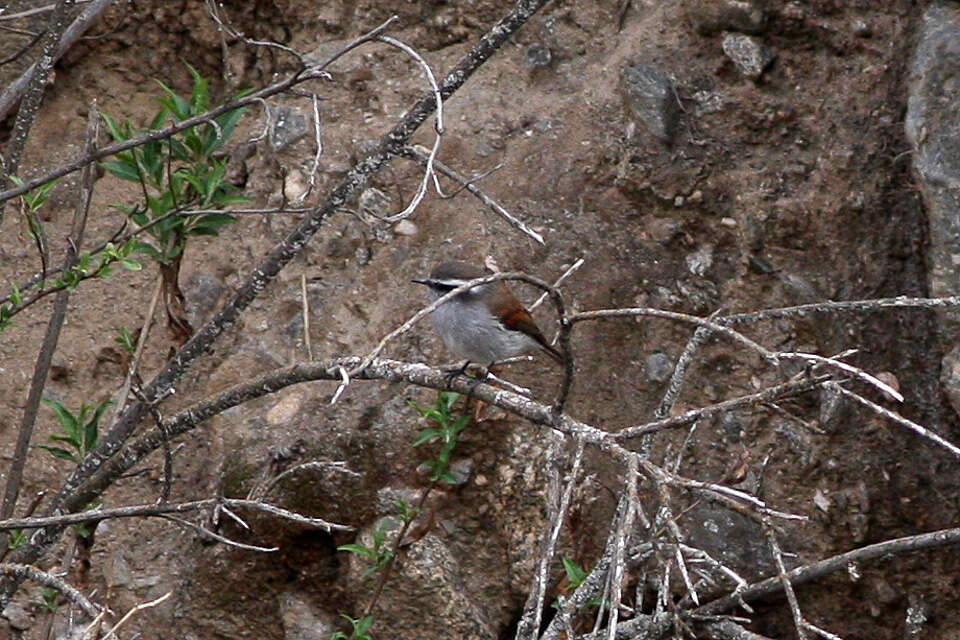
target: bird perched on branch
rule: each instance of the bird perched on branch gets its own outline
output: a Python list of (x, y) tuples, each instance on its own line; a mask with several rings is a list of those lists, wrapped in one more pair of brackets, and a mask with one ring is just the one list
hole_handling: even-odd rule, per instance
[[(456, 356), (481, 365), (488, 366), (503, 359), (538, 349), (543, 351), (556, 361), (562, 364), (564, 356), (548, 343), (529, 313), (502, 280), (475, 286), (455, 296), (433, 311), (434, 325), (447, 348)], [(492, 275), (489, 271), (462, 261), (447, 261), (436, 266), (429, 277), (412, 281), (428, 286), (434, 300), (472, 280)]]

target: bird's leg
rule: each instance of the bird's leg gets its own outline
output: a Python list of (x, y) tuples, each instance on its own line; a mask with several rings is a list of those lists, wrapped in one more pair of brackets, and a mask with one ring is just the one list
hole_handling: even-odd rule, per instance
[(473, 380), (469, 388), (468, 393), (475, 402), (472, 413), (474, 422), (479, 424), (483, 419), (483, 415), (486, 405), (483, 401), (473, 397), (473, 391), (477, 385), (487, 380), (491, 373), (491, 370), (495, 362), (491, 362), (488, 366), (483, 368), (481, 374)]
[(454, 369), (449, 373), (445, 376), (447, 389), (449, 390), (452, 386), (454, 379), (461, 375), (464, 375), (471, 362), (472, 361), (466, 360), (462, 366)]

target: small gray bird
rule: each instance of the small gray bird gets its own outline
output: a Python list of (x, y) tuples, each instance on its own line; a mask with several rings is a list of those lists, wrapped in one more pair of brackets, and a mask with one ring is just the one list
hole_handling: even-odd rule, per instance
[[(486, 366), (500, 360), (537, 349), (544, 351), (557, 362), (563, 363), (563, 356), (548, 343), (528, 312), (502, 280), (477, 286), (459, 294), (432, 312), (435, 327), (448, 349), (456, 356)], [(447, 261), (436, 266), (428, 278), (412, 280), (429, 287), (434, 300), (472, 280), (490, 275), (490, 272), (463, 261)]]

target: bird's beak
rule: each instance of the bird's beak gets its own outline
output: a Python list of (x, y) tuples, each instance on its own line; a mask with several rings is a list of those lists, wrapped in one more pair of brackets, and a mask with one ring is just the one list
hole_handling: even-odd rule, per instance
[(430, 281), (426, 279), (414, 279), (410, 282), (426, 285), (428, 286), (430, 285)]

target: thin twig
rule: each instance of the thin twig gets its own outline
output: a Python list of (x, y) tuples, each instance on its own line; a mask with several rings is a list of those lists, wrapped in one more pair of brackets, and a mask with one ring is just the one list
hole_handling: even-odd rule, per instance
[(797, 359), (813, 364), (817, 364), (837, 369), (855, 377), (879, 390), (897, 402), (903, 402), (904, 398), (901, 393), (881, 380), (858, 368), (836, 359), (820, 356), (815, 354), (791, 352), (778, 352), (776, 358)]
[(425, 195), (433, 172), (433, 166), (444, 131), (443, 118), (443, 99), (440, 88), (428, 63), (413, 49), (404, 43), (394, 38), (380, 34), (376, 39), (379, 41), (399, 49), (414, 59), (420, 66), (428, 80), (434, 97), (436, 111), (434, 128), (436, 135), (427, 161), (427, 165), (419, 187), (413, 199), (404, 210), (384, 219), (388, 222), (395, 222), (409, 217), (420, 203)]
[(163, 280), (162, 274), (158, 273), (150, 303), (138, 336), (134, 351), (131, 357), (126, 376), (120, 390), (115, 397), (117, 398), (116, 408), (110, 424), (116, 423), (126, 406), (127, 399), (142, 356), (162, 290)]
[(790, 580), (788, 579), (781, 549), (771, 523), (765, 523), (763, 528), (772, 552), (777, 567), (778, 577), (788, 602), (797, 635), (799, 640), (806, 640), (807, 636), (804, 625), (804, 619), (797, 598)]
[(318, 171), (320, 159), (323, 152), (323, 146), (320, 126), (320, 117), (318, 99), (317, 94), (311, 94), (312, 102), (315, 147), (316, 149), (312, 165), (310, 171), (309, 186), (305, 193), (299, 199), (301, 202), (311, 195), (316, 185), (316, 176)]
[(193, 530), (202, 535), (227, 545), (245, 550), (269, 553), (278, 551), (280, 547), (264, 547), (237, 542), (210, 530), (178, 517), (165, 514), (156, 516), (176, 523)]
[(628, 538), (632, 531), (633, 523), (637, 508), (637, 499), (636, 486), (638, 479), (638, 458), (635, 456), (630, 459), (625, 476), (626, 487), (624, 494), (628, 500), (625, 512), (617, 528), (610, 578), (610, 597), (607, 601), (608, 609), (607, 640), (615, 640), (617, 623), (622, 595), (622, 588), (624, 565), (624, 559)]
[[(659, 420), (668, 416), (680, 394), (688, 369), (696, 354), (711, 336), (713, 330), (701, 326), (696, 329), (693, 335), (686, 345), (674, 368), (667, 390), (659, 405), (654, 413), (654, 418)], [(707, 320), (714, 322), (719, 313), (719, 309), (709, 316)]]
[(261, 498), (269, 495), (273, 488), (285, 479), (305, 471), (321, 471), (332, 470), (354, 476), (361, 475), (346, 467), (346, 463), (342, 461), (311, 461), (309, 462), (300, 464), (284, 471), (265, 483), (263, 487), (251, 493), (250, 498)]
[[(563, 282), (583, 265), (585, 261), (583, 257), (580, 257), (572, 264), (554, 281), (552, 287), (557, 290)], [(543, 292), (535, 302), (528, 307), (528, 311), (533, 311), (545, 301), (550, 294), (547, 292)]]
[(81, 592), (57, 577), (32, 566), (13, 563), (0, 563), (0, 575), (7, 577), (13, 576), (23, 579), (29, 579), (44, 586), (55, 589), (69, 600), (77, 605), (89, 618), (94, 619), (99, 615), (101, 608), (86, 598)]
[[(851, 563), (860, 563), (916, 551), (960, 544), (960, 528), (953, 528), (918, 535), (899, 538), (870, 545), (799, 567), (787, 572), (786, 576), (794, 587), (813, 581), (834, 572), (846, 570)], [(779, 576), (774, 576), (740, 590), (738, 597), (728, 595), (708, 603), (696, 609), (693, 613), (710, 615), (721, 613), (737, 605), (740, 597), (746, 601), (752, 601), (782, 591), (783, 587)]]
[(774, 399), (791, 397), (810, 392), (824, 386), (831, 378), (827, 376), (805, 377), (768, 388), (756, 393), (727, 400), (713, 405), (689, 410), (681, 414), (644, 424), (624, 428), (611, 435), (618, 440), (626, 440), (666, 429), (676, 428), (732, 411), (762, 404)]
[(956, 457), (960, 458), (960, 448), (937, 434), (924, 427), (853, 392), (848, 390), (836, 383), (826, 383), (826, 387), (856, 401), (877, 413), (903, 426), (941, 446)]
[[(566, 513), (569, 507), (574, 487), (577, 486), (580, 467), (585, 447), (584, 439), (577, 439), (575, 451), (562, 494), (556, 502), (556, 508), (550, 517), (549, 534), (544, 541), (537, 570), (534, 575), (534, 581), (517, 628), (515, 639), (536, 638), (541, 626), (542, 615), (550, 568), (554, 555), (556, 546)], [(562, 444), (562, 439), (557, 438), (550, 444), (550, 467), (556, 472), (557, 454)]]
[(148, 602), (138, 604), (131, 608), (101, 640), (110, 640), (111, 637), (116, 637), (117, 630), (133, 616), (140, 611), (158, 606), (170, 598), (173, 592), (171, 591), (156, 599)]
[[(29, 446), (48, 374), (66, 315), (70, 291), (65, 289), (57, 293), (42, 344), (38, 354), (25, 407), (21, 419), (15, 451), (7, 476), (0, 519), (8, 518), (13, 514), (18, 496), (24, 468), (29, 450)], [(86, 168), (81, 177), (81, 186), (75, 206), (63, 264), (64, 271), (77, 263), (79, 250), (82, 245), (93, 190), (94, 172), (92, 166)], [(99, 131), (94, 102), (91, 108), (87, 129), (86, 145), (87, 151), (95, 149)]]
[(0, 531), (15, 529), (35, 529), (52, 526), (57, 527), (74, 524), (98, 522), (110, 519), (148, 517), (174, 513), (186, 513), (222, 505), (236, 509), (247, 509), (264, 513), (290, 521), (302, 526), (330, 531), (354, 531), (353, 527), (330, 522), (321, 519), (298, 514), (274, 505), (254, 500), (246, 500), (223, 498), (212, 498), (193, 502), (141, 505), (104, 509), (98, 509), (62, 515), (0, 520)]
[[(435, 170), (460, 184), (493, 211), (499, 215), (511, 225), (542, 245), (546, 244), (542, 236), (512, 214), (458, 173), (435, 159), (432, 166)], [(429, 156), (421, 152), (418, 148), (411, 146), (406, 146), (403, 151), (405, 156), (414, 160), (429, 169)]]

